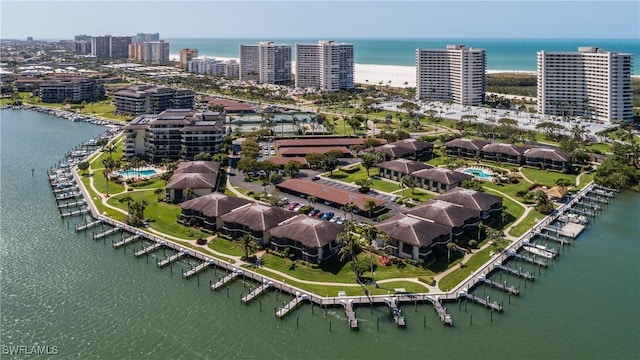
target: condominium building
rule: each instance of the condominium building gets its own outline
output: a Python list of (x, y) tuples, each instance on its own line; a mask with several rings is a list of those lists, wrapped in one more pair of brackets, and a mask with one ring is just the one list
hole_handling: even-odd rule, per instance
[(130, 43), (128, 49), (130, 59), (137, 61), (149, 63), (157, 65), (165, 65), (169, 64), (169, 43), (162, 41), (153, 41), (149, 42)]
[(198, 49), (186, 48), (180, 51), (180, 62), (183, 69), (187, 68), (189, 62), (194, 58), (198, 57)]
[(321, 41), (317, 44), (296, 44), (296, 77), (295, 86), (301, 88), (315, 88), (330, 91), (337, 91), (341, 89), (352, 89), (354, 86), (354, 63), (353, 59), (354, 55), (353, 44), (337, 43), (333, 41)]
[(92, 37), (91, 42), (91, 54), (99, 58), (120, 58), (127, 59), (129, 52), (129, 45), (132, 39), (130, 36), (117, 37), (117, 36), (106, 35), (102, 36)]
[(209, 74), (215, 76), (226, 77), (232, 79), (237, 79), (239, 75), (239, 64), (235, 59), (221, 60), (206, 56), (203, 56), (192, 59), (188, 64), (187, 70), (191, 73), (202, 74)]
[(608, 122), (622, 120), (629, 121), (633, 119), (632, 102), (633, 92), (631, 87), (632, 55), (628, 53), (610, 52), (594, 47), (580, 47), (577, 52), (553, 52), (541, 51), (537, 53), (537, 94), (538, 100), (537, 111), (542, 114), (565, 116), (569, 115), (589, 118)]
[(157, 33), (138, 33), (134, 36), (132, 36), (132, 43), (138, 43), (149, 42), (160, 41), (160, 38), (159, 33), (155, 32)]
[(42, 103), (58, 103), (67, 102), (79, 103), (85, 101), (90, 102), (102, 100), (105, 95), (103, 84), (98, 82), (94, 79), (86, 78), (58, 78), (47, 80), (40, 83), (39, 90)]
[(196, 155), (202, 152), (213, 153), (220, 151), (224, 135), (224, 121), (226, 116), (225, 112), (216, 112), (179, 109), (168, 109), (157, 115), (141, 115), (129, 123), (124, 129), (126, 136), (122, 154), (126, 157), (136, 156), (153, 159), (162, 159), (166, 158), (191, 160)]
[(240, 44), (240, 80), (245, 80), (255, 81), (266, 84), (286, 84), (291, 82), (291, 45), (283, 44), (276, 44), (272, 42), (262, 42), (257, 45)]
[(457, 104), (466, 105), (480, 105), (484, 100), (486, 88), (486, 78), (485, 74), (486, 62), (486, 53), (484, 49), (469, 48), (464, 45), (447, 45), (446, 49), (416, 49), (416, 96), (417, 100), (440, 101), (450, 101)]
[(156, 114), (168, 109), (189, 109), (193, 108), (195, 94), (193, 91), (185, 89), (175, 89), (163, 86), (145, 85), (136, 85), (123, 88), (115, 92), (114, 97), (116, 109), (114, 110), (118, 113), (139, 115), (147, 113)]

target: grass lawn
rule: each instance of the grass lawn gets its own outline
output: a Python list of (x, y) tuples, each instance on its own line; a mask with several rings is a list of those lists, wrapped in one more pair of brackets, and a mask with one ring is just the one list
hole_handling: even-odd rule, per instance
[(521, 171), (530, 181), (550, 187), (550, 188), (556, 186), (555, 181), (560, 178), (564, 178), (570, 180), (574, 185), (577, 175), (573, 174), (567, 174), (559, 172), (547, 170), (543, 170), (526, 167), (522, 167)]
[(208, 243), (208, 247), (218, 252), (233, 256), (244, 256), (244, 250), (242, 246), (239, 241), (232, 241), (219, 236)]
[[(429, 192), (425, 190), (419, 188), (415, 188), (413, 192), (409, 189), (405, 188), (404, 191), (404, 196), (410, 198), (416, 199), (421, 202), (424, 202), (436, 196), (437, 196), (437, 194)], [(393, 194), (398, 196), (402, 196), (402, 189), (401, 189), (394, 191)]]
[[(352, 183), (358, 180), (365, 179), (367, 178), (367, 172), (361, 165), (358, 171), (351, 173), (344, 172), (338, 169), (334, 171), (332, 175), (325, 174), (330, 178), (338, 180), (349, 183)], [(370, 170), (370, 174), (374, 175), (378, 174), (378, 168), (373, 166)]]
[(597, 150), (601, 152), (603, 154), (605, 154), (612, 151), (613, 146), (611, 144), (607, 143), (590, 143), (584, 147), (588, 151), (593, 151)]
[(522, 222), (521, 222), (516, 226), (509, 231), (509, 235), (516, 237), (523, 235), (527, 231), (538, 221), (544, 218), (546, 216), (533, 209), (532, 209)]
[[(107, 194), (107, 190), (106, 179), (104, 175), (101, 170), (93, 171), (92, 175), (94, 178), (94, 185), (97, 191), (103, 194)], [(108, 187), (109, 195), (113, 194), (117, 194), (125, 191), (124, 186), (116, 183), (110, 180)]]
[(494, 250), (493, 247), (488, 247), (483, 250), (478, 252), (471, 257), (464, 268), (459, 268), (444, 276), (438, 283), (439, 290), (448, 291), (457, 285), (468, 276), (487, 262), (490, 258), (490, 252)]
[(383, 180), (377, 179), (371, 179), (372, 183), (372, 184), (371, 188), (385, 192), (390, 193), (399, 189), (399, 185), (395, 183)]
[(155, 178), (151, 179), (151, 183), (147, 185), (141, 186), (134, 186), (136, 187), (129, 185), (132, 189), (138, 190), (149, 189), (164, 188), (166, 182), (158, 177)]
[(125, 214), (118, 211), (112, 209), (103, 205), (98, 196), (89, 186), (90, 178), (88, 177), (81, 177), (81, 180), (84, 186), (87, 190), (91, 197), (96, 207), (101, 214), (105, 214), (109, 217), (119, 221), (125, 221)]
[(521, 180), (516, 184), (497, 184), (489, 182), (483, 182), (483, 186), (486, 188), (502, 192), (520, 201), (524, 200), (516, 194), (519, 190), (526, 191), (533, 185), (523, 179), (519, 179)]
[(484, 188), (488, 193), (492, 193), (503, 198), (503, 207), (507, 215), (503, 229), (509, 225), (521, 217), (525, 210), (525, 208), (512, 200), (494, 192), (489, 188)]
[(292, 266), (292, 261), (270, 254), (265, 254), (261, 257), (264, 266), (285, 273), (300, 280), (315, 281), (333, 282), (351, 284), (355, 283), (355, 276), (348, 265), (344, 265), (335, 259), (330, 261), (324, 268), (314, 269), (300, 265)]
[(580, 180), (579, 185), (578, 183), (578, 188), (581, 189), (586, 186), (589, 182), (593, 181), (593, 180), (595, 176), (595, 172), (590, 172), (592, 173), (583, 173), (579, 180)]
[(198, 246), (186, 241), (172, 240), (171, 241), (179, 244), (183, 246), (188, 248), (193, 249), (206, 254), (214, 258), (233, 264), (236, 263), (234, 259), (224, 257), (216, 255), (202, 247), (203, 246)]

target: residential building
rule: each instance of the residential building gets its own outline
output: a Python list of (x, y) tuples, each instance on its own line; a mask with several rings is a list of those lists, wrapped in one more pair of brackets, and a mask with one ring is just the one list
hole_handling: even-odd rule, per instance
[(185, 89), (175, 89), (164, 86), (148, 85), (135, 85), (122, 88), (114, 93), (116, 112), (126, 114), (140, 115), (149, 113), (156, 114), (168, 109), (191, 109), (194, 103), (195, 95), (193, 91)]
[(291, 45), (281, 44), (276, 44), (272, 42), (261, 42), (259, 45), (259, 82), (265, 84), (287, 84), (291, 82)]
[(353, 44), (339, 43), (332, 41), (319, 41), (319, 44), (296, 44), (296, 79), (295, 86), (299, 88), (314, 88), (329, 91), (338, 91), (342, 89), (350, 89), (354, 88), (354, 51)]
[(469, 158), (482, 158), (482, 148), (492, 142), (488, 140), (478, 139), (456, 138), (445, 143), (445, 151), (448, 156), (464, 157)]
[(344, 231), (344, 225), (313, 218), (303, 214), (288, 219), (274, 227), (269, 231), (271, 238), (270, 242), (273, 247), (281, 251), (288, 249), (289, 253), (294, 255), (304, 261), (312, 263), (320, 263), (338, 253), (340, 246), (336, 240), (339, 234)]
[(457, 187), (447, 192), (439, 195), (434, 198), (434, 200), (440, 200), (459, 205), (463, 207), (480, 211), (480, 219), (486, 223), (496, 220), (500, 220), (502, 213), (503, 206), (502, 205), (503, 200), (502, 197), (470, 189), (459, 187)]
[(221, 216), (221, 219), (223, 223), (222, 232), (236, 239), (240, 238), (246, 234), (250, 236), (261, 245), (265, 245), (270, 243), (271, 235), (268, 231), (284, 221), (297, 215), (296, 213), (285, 210), (278, 207), (273, 207), (260, 204), (254, 204), (241, 207)]
[(486, 63), (486, 53), (484, 49), (469, 48), (464, 45), (447, 45), (446, 49), (416, 49), (416, 96), (417, 100), (438, 101), (450, 101), (457, 104), (466, 105), (480, 105), (484, 100), (486, 88), (486, 77), (485, 73)]
[(187, 69), (189, 62), (193, 60), (194, 58), (198, 57), (198, 49), (186, 48), (181, 50), (180, 51), (180, 62), (183, 69)]
[(378, 242), (377, 246), (387, 248), (391, 254), (396, 256), (418, 260), (428, 261), (432, 253), (434, 247), (438, 245), (443, 245), (451, 241), (452, 229), (450, 226), (440, 224), (431, 220), (405, 214), (398, 214), (390, 218), (375, 226), (379, 230), (383, 232), (389, 237), (389, 241), (385, 244)]
[(517, 165), (523, 164), (523, 154), (529, 148), (522, 146), (517, 146), (512, 144), (500, 143), (496, 142), (485, 145), (482, 149), (482, 158), (486, 160), (494, 161), (499, 162), (505, 162)]
[(538, 100), (537, 111), (542, 114), (562, 116), (580, 116), (606, 122), (612, 122), (622, 120), (629, 121), (633, 120), (633, 92), (631, 84), (632, 64), (632, 54), (626, 53), (605, 51), (596, 47), (579, 47), (577, 52), (557, 52), (541, 51), (537, 53), (537, 96)]
[(465, 173), (438, 167), (426, 169), (413, 172), (411, 175), (416, 183), (418, 183), (420, 187), (431, 191), (443, 193), (460, 185), (464, 181), (474, 178), (472, 175)]
[(152, 42), (142, 42), (132, 43), (128, 45), (129, 58), (136, 61), (150, 63), (156, 65), (165, 65), (169, 64), (169, 52), (170, 44), (163, 41), (154, 41)]
[(217, 190), (218, 181), (220, 169), (220, 163), (212, 161), (188, 161), (180, 163), (167, 183), (165, 188), (168, 198), (173, 202), (181, 202), (196, 197), (207, 195)]
[(160, 39), (159, 33), (155, 32), (157, 33), (138, 33), (134, 36), (132, 36), (132, 43), (133, 43), (156, 42), (161, 40)]
[(187, 71), (191, 73), (202, 74), (206, 74), (234, 79), (238, 79), (239, 75), (239, 64), (235, 59), (225, 60), (220, 60), (212, 57), (204, 56), (192, 58), (192, 60), (188, 62)]
[(542, 169), (565, 170), (571, 169), (572, 165), (570, 154), (560, 150), (552, 148), (547, 148), (537, 147), (528, 149), (523, 154), (524, 160), (524, 164), (530, 166), (539, 167)]
[(55, 79), (45, 80), (39, 84), (39, 94), (43, 103), (60, 103), (65, 102), (80, 103), (84, 101), (89, 102), (98, 101), (104, 99), (105, 95), (105, 91), (103, 85), (94, 79), (86, 78), (53, 78)]
[(240, 69), (239, 79), (243, 81), (253, 81), (258, 82), (259, 80), (260, 69), (259, 54), (259, 45), (252, 45), (240, 44)]
[(421, 162), (413, 161), (405, 159), (398, 159), (384, 162), (378, 164), (379, 170), (379, 176), (385, 178), (396, 181), (400, 181), (403, 176), (410, 175), (417, 171), (425, 169), (433, 168), (434, 166), (426, 164)]
[(410, 138), (408, 139), (399, 140), (392, 143), (376, 146), (375, 151), (385, 154), (385, 157), (392, 159), (410, 157), (414, 159), (432, 158), (433, 144), (428, 142)]
[(479, 222), (480, 216), (480, 211), (472, 208), (466, 208), (460, 205), (447, 202), (441, 200), (431, 199), (409, 210), (405, 211), (405, 214), (429, 220), (434, 222), (451, 228), (451, 233), (453, 237), (461, 237), (465, 231), (468, 232), (476, 228)]
[(220, 151), (224, 135), (224, 121), (226, 117), (225, 112), (215, 112), (178, 109), (168, 109), (157, 115), (141, 115), (129, 123), (124, 129), (126, 134), (123, 152), (124, 157), (137, 156), (151, 160), (169, 158), (191, 160), (196, 155), (202, 152), (215, 153)]
[(214, 231), (222, 229), (223, 223), (220, 217), (225, 214), (230, 212), (235, 209), (252, 203), (252, 201), (239, 197), (226, 195), (218, 192), (209, 194), (185, 201), (180, 204), (182, 210), (180, 218), (181, 222), (194, 226), (202, 227), (207, 230)]
[(91, 42), (91, 54), (99, 58), (120, 58), (124, 59), (128, 58), (129, 50), (129, 44), (131, 44), (131, 36), (120, 36), (122, 37), (106, 35), (102, 36), (92, 37)]

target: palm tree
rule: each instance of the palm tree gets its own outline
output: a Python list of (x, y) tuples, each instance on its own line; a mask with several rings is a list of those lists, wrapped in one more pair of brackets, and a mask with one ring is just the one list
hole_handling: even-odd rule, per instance
[(309, 203), (309, 206), (314, 206), (316, 203), (317, 202), (317, 198), (314, 196), (312, 195), (307, 198)]
[(154, 191), (154, 193), (157, 197), (158, 202), (160, 202), (161, 199), (165, 192), (165, 189), (163, 188), (156, 188)]
[(102, 150), (104, 152), (108, 152), (109, 154), (109, 156), (112, 160), (112, 153), (116, 151), (117, 148), (115, 144), (108, 144), (104, 146)]
[(110, 158), (106, 158), (102, 161), (104, 166), (103, 173), (104, 177), (105, 175), (106, 185), (106, 197), (109, 197), (109, 191), (108, 187), (109, 183), (109, 176), (111, 172), (112, 170), (113, 172), (113, 160)]
[(385, 233), (380, 231), (375, 227), (369, 224), (365, 225), (361, 234), (362, 238), (367, 242), (369, 252), (370, 268), (373, 285), (377, 287), (377, 282), (376, 284), (373, 266), (373, 244), (376, 239), (383, 238), (387, 235)]
[(450, 255), (451, 249), (455, 248), (456, 247), (455, 243), (454, 243), (450, 241), (446, 245), (448, 252), (448, 263), (450, 263)]
[(256, 240), (252, 236), (248, 234), (244, 234), (240, 239), (242, 246), (244, 250), (245, 254), (244, 258), (249, 259), (250, 254), (256, 249), (257, 245), (257, 244)]
[(184, 198), (187, 200), (189, 200), (190, 196), (193, 194), (193, 190), (190, 187), (186, 187), (184, 190)]
[(369, 217), (373, 217), (372, 216), (373, 211), (377, 206), (376, 202), (372, 199), (366, 199), (364, 203), (364, 207), (367, 211), (369, 215)]
[(127, 203), (127, 212), (130, 213), (132, 212), (131, 203), (134, 199), (130, 196), (126, 196), (118, 200), (121, 203)]

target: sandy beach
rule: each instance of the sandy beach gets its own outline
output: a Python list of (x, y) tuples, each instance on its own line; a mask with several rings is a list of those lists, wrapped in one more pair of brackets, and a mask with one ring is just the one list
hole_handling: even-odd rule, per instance
[[(354, 75), (354, 82), (360, 84), (381, 85), (388, 85), (392, 87), (416, 87), (416, 74), (415, 66), (402, 66), (388, 65), (366, 64), (355, 64)], [(536, 75), (535, 71), (494, 70), (493, 70), (487, 70), (486, 74), (503, 73), (514, 73)], [(179, 55), (175, 54), (171, 54), (170, 58), (175, 61), (179, 61)], [(240, 60), (237, 58), (217, 57), (213, 56), (217, 59), (222, 60), (229, 60), (231, 59)], [(295, 61), (292, 61), (292, 71), (295, 75)]]

